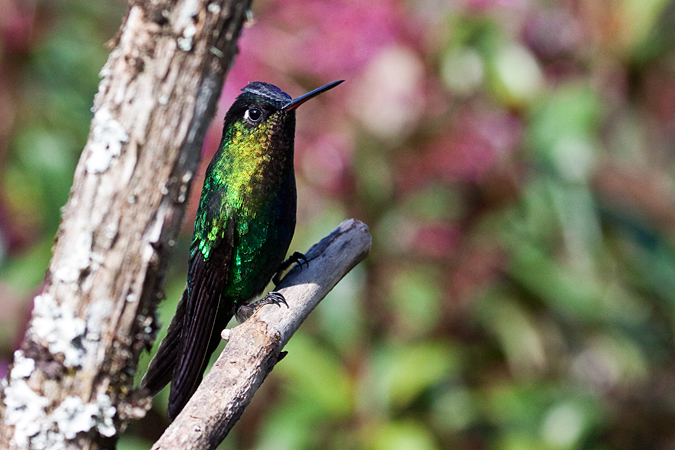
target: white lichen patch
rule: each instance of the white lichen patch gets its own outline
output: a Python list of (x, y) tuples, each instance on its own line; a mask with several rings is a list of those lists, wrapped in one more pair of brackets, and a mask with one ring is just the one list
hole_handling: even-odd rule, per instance
[(14, 354), (14, 362), (10, 376), (11, 384), (4, 384), (5, 402), (4, 422), (15, 427), (14, 444), (20, 447), (27, 447), (31, 436), (37, 435), (40, 430), (40, 423), (45, 415), (45, 409), (48, 403), (47, 399), (36, 394), (28, 385), (24, 379), (29, 377), (35, 366), (34, 360), (30, 358), (25, 358), (22, 351), (18, 350)]
[(99, 395), (94, 403), (84, 403), (79, 397), (69, 396), (50, 414), (46, 413), (50, 403), (49, 399), (33, 391), (26, 381), (35, 368), (34, 359), (24, 357), (23, 352), (17, 350), (14, 355), (14, 362), (9, 384), (5, 385), (5, 409), (3, 419), (6, 424), (14, 426), (14, 433), (11, 444), (19, 448), (41, 448), (57, 450), (66, 448), (66, 439), (72, 440), (81, 432), (88, 432), (95, 428), (97, 432), (106, 437), (111, 437), (117, 432), (113, 421), (116, 411), (108, 395)]
[(96, 405), (97, 409), (97, 413), (95, 417), (96, 421), (96, 428), (100, 434), (107, 437), (111, 437), (117, 432), (113, 422), (113, 419), (116, 413), (116, 408), (113, 406), (109, 396), (101, 394), (102, 395), (98, 395)]
[(72, 396), (67, 397), (61, 404), (51, 415), (52, 420), (57, 424), (60, 433), (64, 435), (67, 439), (73, 439), (81, 432), (87, 432), (96, 427), (97, 431), (103, 436), (110, 437), (114, 435), (116, 431), (113, 422), (113, 418), (116, 412), (115, 408), (111, 403), (110, 398), (106, 395), (98, 395), (96, 403), (83, 403), (80, 397)]
[(26, 358), (21, 350), (14, 351), (14, 357), (13, 366), (11, 372), (11, 377), (16, 379), (27, 378), (31, 375), (35, 367), (35, 361), (31, 358)]
[[(14, 353), (14, 362), (9, 382), (5, 387), (5, 412), (3, 418), (6, 423), (15, 427), (12, 444), (20, 448), (33, 448), (66, 449), (66, 440), (74, 439), (80, 432), (89, 432), (94, 429), (103, 436), (112, 437), (116, 432), (113, 420), (116, 413), (116, 409), (107, 395), (99, 395), (94, 402), (84, 403), (81, 398), (73, 396), (68, 397), (50, 413), (52, 404), (49, 399), (33, 391), (26, 381), (35, 369), (35, 360), (25, 357), (21, 350)], [(63, 355), (63, 364), (70, 369), (83, 365), (87, 349), (92, 350), (93, 339), (99, 339), (104, 312), (109, 310), (109, 305), (98, 304), (89, 311), (90, 324), (75, 316), (71, 308), (66, 305), (59, 305), (50, 294), (37, 295), (34, 301), (34, 315), (29, 332), (46, 345), (51, 353)], [(94, 315), (93, 309), (100, 313)]]
[(110, 319), (112, 305), (112, 301), (103, 299), (95, 301), (89, 305), (86, 311), (86, 344), (94, 343), (92, 350), (98, 346), (97, 341), (99, 341), (102, 333), (103, 333), (103, 327)]
[(47, 343), (51, 354), (61, 354), (65, 357), (63, 362), (66, 367), (72, 368), (81, 366), (84, 359), (85, 353), (82, 340), (86, 330), (86, 324), (84, 320), (75, 316), (72, 310), (66, 305), (59, 305), (51, 295), (45, 294), (35, 297), (32, 325), (30, 330), (38, 337)]
[(94, 115), (92, 130), (92, 138), (89, 144), (90, 153), (86, 163), (87, 172), (92, 173), (100, 173), (104, 172), (108, 169), (113, 158), (120, 155), (123, 143), (128, 142), (129, 137), (124, 128), (118, 121), (113, 118), (109, 110), (105, 108), (101, 108)]
[(89, 431), (94, 425), (92, 405), (88, 404), (85, 406), (80, 398), (75, 396), (68, 396), (52, 414), (54, 420), (58, 426), (60, 432), (68, 439), (74, 439), (79, 432)]
[(186, 52), (192, 50), (193, 38), (195, 35), (197, 30), (194, 24), (188, 24), (183, 31), (183, 35), (177, 39), (177, 44), (180, 49)]
[(5, 423), (15, 427), (11, 445), (21, 448), (47, 448), (56, 450), (66, 448), (66, 440), (73, 440), (80, 432), (88, 432), (94, 429), (104, 437), (112, 437), (116, 432), (113, 420), (116, 413), (116, 409), (107, 395), (99, 395), (94, 403), (83, 403), (80, 397), (69, 396), (49, 415), (46, 411), (49, 404), (48, 399), (35, 393), (23, 379), (16, 379), (12, 376), (11, 384), (5, 390), (5, 408), (4, 419)]
[(6, 424), (11, 425), (15, 427), (13, 442), (17, 447), (24, 448), (28, 447), (31, 439), (39, 434), (43, 429), (46, 417), (46, 408), (49, 403), (48, 399), (37, 394), (30, 388), (24, 379), (14, 379), (14, 376), (9, 385), (5, 390), (5, 397), (4, 401), (5, 405), (4, 420)]
[(71, 283), (77, 281), (81, 273), (90, 266), (92, 258), (92, 251), (93, 239), (91, 234), (87, 233), (80, 233), (77, 237), (68, 254), (61, 262), (59, 266), (54, 273), (54, 277), (59, 280), (66, 283)]

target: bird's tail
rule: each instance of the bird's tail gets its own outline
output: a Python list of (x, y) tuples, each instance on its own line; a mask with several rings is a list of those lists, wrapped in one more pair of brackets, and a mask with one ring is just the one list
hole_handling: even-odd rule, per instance
[(140, 387), (147, 388), (153, 397), (158, 393), (171, 381), (174, 369), (180, 349), (180, 338), (183, 324), (183, 320), (187, 298), (187, 286), (179, 301), (176, 312), (169, 326), (167, 334), (161, 343), (156, 354), (150, 362), (147, 372), (143, 378)]
[(225, 301), (226, 305), (220, 305), (216, 302), (216, 309), (209, 312), (210, 321), (197, 321), (206, 327), (203, 333), (192, 334), (183, 332), (187, 334), (181, 342), (182, 348), (176, 352), (176, 363), (171, 382), (171, 388), (167, 410), (169, 418), (173, 420), (180, 412), (199, 386), (211, 356), (222, 340), (221, 335), (222, 329), (226, 327), (233, 315), (231, 302)]

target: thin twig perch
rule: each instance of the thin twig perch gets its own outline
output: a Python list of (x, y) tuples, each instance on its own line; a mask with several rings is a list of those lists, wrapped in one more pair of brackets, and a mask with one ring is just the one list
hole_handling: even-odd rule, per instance
[(204, 450), (216, 448), (239, 418), (255, 393), (278, 360), (280, 352), (293, 334), (314, 308), (344, 275), (367, 256), (371, 245), (371, 238), (366, 225), (359, 221), (351, 219), (344, 222), (305, 254), (310, 266), (296, 267), (285, 277), (278, 290), (284, 295), (289, 307), (266, 305), (245, 322), (226, 333), (228, 344), (187, 405), (155, 444), (152, 449)]

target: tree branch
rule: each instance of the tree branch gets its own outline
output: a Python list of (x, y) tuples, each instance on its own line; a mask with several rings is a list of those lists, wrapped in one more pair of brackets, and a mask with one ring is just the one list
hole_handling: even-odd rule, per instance
[(94, 102), (94, 114), (90, 134), (76, 170), (70, 198), (66, 206), (42, 293), (36, 298), (31, 323), (2, 393), (0, 435), (0, 448), (111, 448), (117, 431), (133, 419), (144, 415), (150, 399), (132, 396), (134, 374), (139, 354), (152, 340), (156, 303), (162, 296), (166, 264), (182, 218), (208, 124), (213, 117), (225, 75), (236, 52), (236, 43), (251, 0), (137, 0), (131, 5), (117, 43), (101, 73), (103, 78)]
[(155, 444), (152, 449), (208, 450), (216, 448), (239, 418), (257, 390), (279, 359), (280, 352), (293, 334), (314, 308), (337, 283), (345, 275), (369, 253), (372, 241), (366, 225), (359, 221), (351, 219), (344, 222), (305, 254), (309, 265), (292, 269), (279, 286), (278, 291), (284, 295), (289, 307), (269, 305), (263, 307), (244, 323), (224, 333), (228, 343), (219, 358), (183, 410)]

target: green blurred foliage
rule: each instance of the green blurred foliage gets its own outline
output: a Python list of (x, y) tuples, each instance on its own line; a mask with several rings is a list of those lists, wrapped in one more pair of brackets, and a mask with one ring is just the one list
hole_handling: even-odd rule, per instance
[[(287, 345), (288, 356), (278, 364), (226, 441), (222, 449), (599, 449), (672, 449), (675, 445), (675, 207), (675, 2), (664, 0), (573, 0), (337, 1), (263, 0), (254, 3), (255, 23), (244, 31), (236, 64), (228, 77), (217, 117), (205, 143), (202, 173), (219, 140), (221, 118), (241, 86), (254, 79), (275, 83), (294, 96), (334, 79), (345, 78), (348, 82), (299, 110), (296, 151), (299, 198), (298, 227), (292, 250), (305, 250), (345, 218), (356, 217), (369, 224), (375, 242), (370, 256), (332, 291)], [(125, 12), (123, 2), (56, 1), (0, 3), (0, 359), (6, 369), (50, 257), (50, 248), (89, 127), (92, 100), (107, 53), (104, 42), (113, 37)], [(158, 306), (163, 323), (168, 324), (185, 281), (186, 259), (199, 189), (196, 185), (167, 280), (167, 299)], [(119, 440), (119, 449), (147, 448), (166, 425), (167, 394), (163, 392), (146, 418), (132, 425)], [(149, 353), (139, 362), (139, 379), (148, 365)]]

